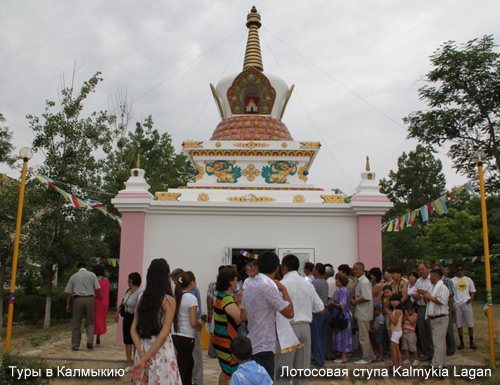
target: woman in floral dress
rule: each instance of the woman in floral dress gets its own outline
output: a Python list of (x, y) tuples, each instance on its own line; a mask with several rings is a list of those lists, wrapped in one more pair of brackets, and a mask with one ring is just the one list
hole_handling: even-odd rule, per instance
[(155, 259), (151, 263), (147, 273), (146, 287), (137, 305), (131, 329), (131, 334), (136, 350), (136, 361), (132, 371), (133, 384), (156, 385), (180, 385), (181, 383), (176, 356), (171, 336), (171, 329), (175, 313), (176, 303), (173, 297), (169, 279), (170, 268), (164, 259)]
[(348, 353), (353, 352), (352, 333), (352, 319), (349, 311), (350, 295), (347, 288), (348, 280), (347, 276), (336, 274), (336, 286), (340, 288), (335, 295), (333, 301), (330, 305), (333, 309), (332, 318), (335, 318), (341, 311), (348, 321), (348, 325), (346, 329), (338, 329), (334, 328), (332, 329), (333, 349), (341, 353), (341, 358), (333, 361), (339, 363), (344, 363), (348, 361)]

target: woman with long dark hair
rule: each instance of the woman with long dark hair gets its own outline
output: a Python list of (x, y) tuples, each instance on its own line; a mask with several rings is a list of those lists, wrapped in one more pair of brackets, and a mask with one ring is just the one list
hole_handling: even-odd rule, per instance
[(181, 379), (183, 384), (191, 384), (194, 364), (193, 351), (195, 343), (195, 334), (196, 330), (201, 330), (202, 325), (197, 321), (198, 303), (196, 297), (191, 293), (196, 287), (196, 282), (194, 274), (190, 271), (185, 271), (176, 280), (175, 290), (176, 310), (174, 320), (173, 342), (177, 352), (177, 358)]
[(170, 269), (165, 259), (153, 259), (148, 269), (146, 280), (146, 287), (137, 305), (131, 329), (132, 340), (136, 349), (136, 361), (132, 371), (132, 378), (135, 384), (162, 384), (177, 385), (181, 383), (177, 362), (171, 336), (171, 330), (176, 308), (176, 303), (173, 297), (169, 277)]

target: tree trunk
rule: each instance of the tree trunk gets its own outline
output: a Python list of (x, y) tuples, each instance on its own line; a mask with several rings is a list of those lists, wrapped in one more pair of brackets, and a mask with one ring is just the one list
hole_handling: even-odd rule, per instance
[(51, 305), (52, 287), (53, 269), (52, 265), (48, 265), (46, 268), (47, 286), (47, 291), (46, 302), (45, 311), (44, 324), (43, 328), (48, 328), (50, 327), (51, 315)]
[(0, 265), (0, 337), (1, 335), (3, 323), (3, 290), (5, 282), (6, 266), (6, 262), (5, 262)]

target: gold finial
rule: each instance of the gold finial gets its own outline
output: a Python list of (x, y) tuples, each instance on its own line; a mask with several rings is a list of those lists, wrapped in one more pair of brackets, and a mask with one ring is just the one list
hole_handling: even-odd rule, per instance
[(246, 25), (249, 31), (246, 49), (244, 61), (243, 70), (247, 69), (249, 67), (254, 67), (259, 70), (263, 72), (263, 67), (258, 30), (261, 26), (261, 17), (257, 10), (255, 6), (253, 6), (250, 12), (247, 16), (247, 21)]
[(139, 153), (137, 154), (136, 167), (138, 169), (140, 169), (140, 155)]
[(366, 170), (367, 172), (371, 170), (370, 169), (369, 156), (366, 156)]

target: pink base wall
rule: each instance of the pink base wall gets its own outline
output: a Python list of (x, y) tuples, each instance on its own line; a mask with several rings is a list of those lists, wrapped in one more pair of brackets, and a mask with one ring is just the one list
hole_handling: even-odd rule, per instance
[(375, 215), (360, 215), (357, 220), (358, 230), (358, 260), (364, 263), (367, 270), (373, 267), (378, 267), (382, 268), (382, 234), (380, 229), (381, 227), (381, 216)]
[[(142, 277), (143, 271), (144, 247), (145, 213), (137, 212), (124, 212), (122, 215), (122, 222), (123, 226), (121, 230), (120, 259), (119, 274), (117, 302), (118, 307), (128, 287), (128, 275), (133, 272), (137, 272), (141, 275), (143, 283), (145, 282), (145, 277)], [(122, 324), (121, 316), (117, 330), (117, 334), (116, 341), (119, 346), (123, 345)]]

